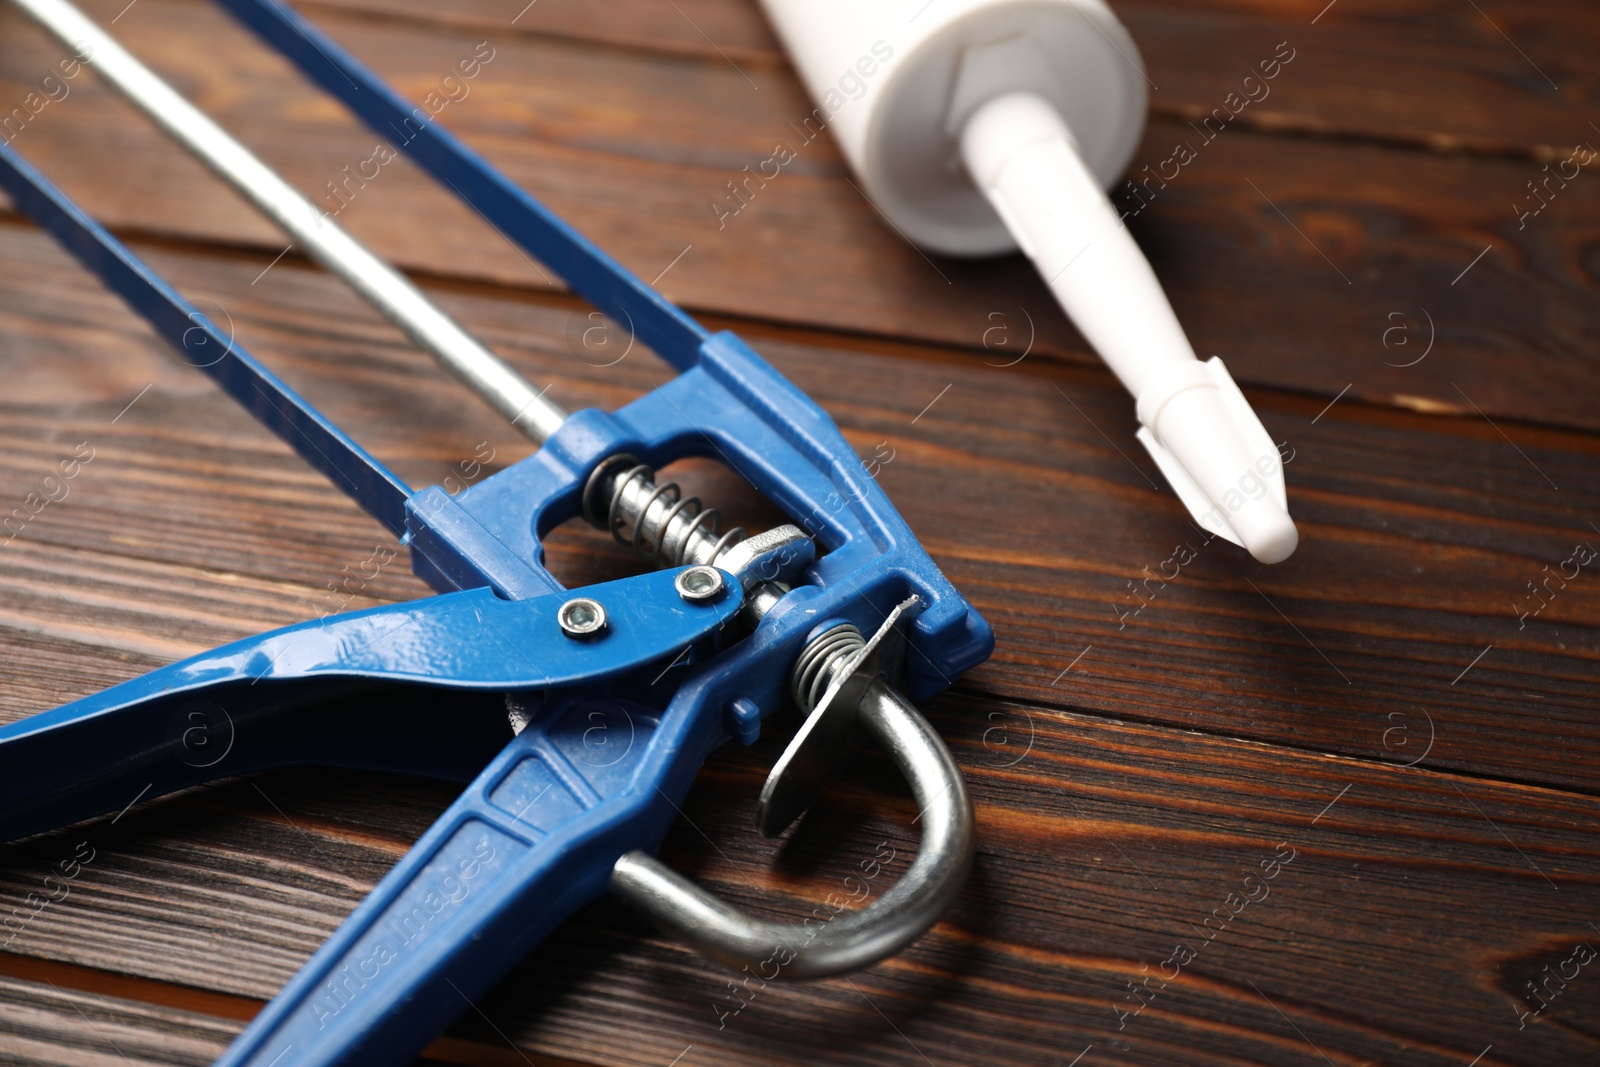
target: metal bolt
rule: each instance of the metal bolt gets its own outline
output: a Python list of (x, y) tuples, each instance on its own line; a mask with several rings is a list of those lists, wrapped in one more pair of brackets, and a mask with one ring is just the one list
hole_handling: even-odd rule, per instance
[(705, 602), (718, 597), (724, 589), (724, 580), (719, 569), (709, 566), (695, 566), (682, 571), (675, 580), (675, 586), (682, 600), (693, 602)]
[(588, 598), (575, 598), (564, 603), (558, 611), (558, 622), (566, 636), (578, 639), (593, 637), (602, 632), (607, 624), (606, 612), (598, 601)]

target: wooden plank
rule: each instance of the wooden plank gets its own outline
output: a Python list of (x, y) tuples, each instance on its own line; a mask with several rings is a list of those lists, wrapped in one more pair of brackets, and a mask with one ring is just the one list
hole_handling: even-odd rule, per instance
[(37, 985), (0, 976), (0, 1062), (68, 1067), (118, 1067), (122, 1065), (209, 1065), (223, 1049), (233, 1029), (197, 1014), (158, 1009), (133, 1001), (89, 995), (47, 984)]
[[(1092, 1045), (1102, 1064), (1310, 1064), (1320, 1051), (1337, 1063), (1458, 1063), (1523, 1064), (1574, 1062), (1596, 1050), (1596, 987), (1578, 978), (1550, 986), (1542, 1015), (1525, 987), (1596, 938), (1585, 920), (1600, 911), (1600, 800), (1535, 788), (1317, 755), (958, 694), (934, 701), (931, 713), (967, 771), (981, 823), (979, 867), (955, 911), (904, 955), (847, 979), (729, 989), (729, 973), (664, 940), (610, 901), (583, 910), (461, 1021), (453, 1036), (492, 1046), (496, 1030), (530, 1051), (608, 1065), (662, 1065), (691, 1048), (695, 1064), (914, 1063), (987, 1064), (1058, 1064)], [(270, 775), (136, 808), (114, 826), (101, 822), (0, 850), (0, 900), (14, 900), (81, 837), (99, 849), (65, 901), (38, 914), (10, 952), (257, 998), (269, 995), (376, 878), (402, 842), (446, 797), (400, 779), (306, 771)], [(758, 838), (746, 815), (779, 742), (770, 738), (749, 749), (720, 751), (698, 783), (666, 848), (668, 859), (737, 903), (782, 916), (882, 891), (915, 850), (913, 808), (882, 756), (867, 756), (780, 847)], [(1135, 999), (1128, 986), (1160, 971), (1181, 943), (1195, 955), (1182, 964)]]
[[(123, 1064), (211, 1064), (262, 1005), (260, 1000), (211, 992), (175, 983), (130, 978), (124, 975), (0, 952), (0, 988), (5, 994), (0, 1010), (0, 1061), (66, 1067), (116, 1067)], [(447, 1035), (431, 1043), (418, 1064), (458, 1064), (464, 1067), (525, 1067), (534, 1061), (507, 1043), (496, 1046)], [(589, 1067), (577, 1062), (541, 1056), (534, 1067)]]
[[(1577, 543), (1600, 545), (1596, 438), (1572, 433), (1420, 415), (1264, 393), (1254, 396), (1270, 431), (1294, 453), (1287, 476), (1306, 542), (1289, 562), (1268, 568), (1196, 532), (1132, 437), (1125, 399), (1107, 372), (1022, 363), (1005, 369), (909, 346), (861, 345), (767, 329), (752, 335), (761, 350), (832, 413), (862, 456), (893, 454), (879, 478), (941, 565), (997, 627), (999, 653), (961, 684), (973, 691), (1397, 763), (1426, 748), (1427, 766), (1591, 790), (1600, 787), (1600, 735), (1592, 720), (1600, 594), (1572, 554)], [(101, 391), (89, 352), (64, 358), (58, 379), (37, 378), (29, 403), (0, 406), (0, 485), (19, 501), (59, 454), (86, 440), (98, 451), (65, 501), (47, 506), (0, 556), (10, 639), (49, 644), (42, 655), (83, 662), (18, 692), (9, 714), (73, 698), (167, 658), (329, 610), (328, 586), (386, 542), (375, 525), (214, 391), (157, 383), (112, 426), (136, 390)], [(414, 484), (438, 482), (486, 443), (496, 469), (529, 451), (473, 399), (320, 273), (283, 263), (252, 287), (254, 263), (146, 247), (158, 269), (227, 313), (239, 337)], [(603, 369), (578, 358), (567, 342), (581, 307), (445, 289), (436, 295), (567, 407), (616, 407), (665, 379), (665, 368), (639, 353)], [(89, 328), (95, 351), (138, 350), (144, 334), (39, 235), (18, 226), (0, 229), (0, 277), (26, 274), (56, 300), (0, 304), (0, 326), (72, 349)], [(551, 567), (574, 585), (631, 572), (624, 550), (578, 523), (551, 540)], [(689, 469), (684, 484), (758, 529), (779, 519), (718, 464)], [(359, 593), (372, 603), (424, 594), (398, 561)], [(107, 659), (108, 644), (133, 658)]]
[[(1118, 0), (1110, 5), (1134, 37), (1152, 82), (1151, 105), (1154, 114), (1188, 120), (1211, 114), (1252, 73), (1259, 78), (1247, 89), (1259, 98), (1229, 122), (1254, 128), (1372, 139), (1439, 149), (1528, 154), (1561, 151), (1594, 137), (1585, 103), (1596, 89), (1590, 56), (1600, 44), (1600, 23), (1593, 6), (1572, 0), (1533, 7), (1496, 4), (1463, 5), (1432, 0), (1259, 0)], [(601, 8), (575, 0), (544, 0), (526, 7), (513, 0), (468, 0), (445, 11), (422, 0), (319, 0), (304, 7), (318, 17), (331, 12), (406, 18), (504, 35), (511, 30), (749, 65), (752, 78), (785, 63), (781, 48), (758, 6), (750, 0), (676, 0), (673, 10), (647, 0), (618, 0)], [(1291, 70), (1281, 83), (1259, 88), (1260, 65), (1285, 40), (1295, 52)]]
[(771, 65), (783, 63), (780, 47), (758, 5), (750, 0), (676, 0), (673, 6), (625, 0), (597, 6), (580, 0), (540, 0), (536, 3), (513, 3), (509, 0), (463, 0), (446, 8), (416, 0), (385, 3), (380, 0), (314, 0), (296, 6), (315, 20), (329, 13), (360, 15), (364, 20), (402, 19), (505, 35), (526, 33), (651, 52)]
[[(1542, 166), (1516, 159), (1478, 160), (1229, 129), (1208, 143), (1186, 121), (1155, 122), (1133, 168), (1149, 200), (1131, 219), (1201, 353), (1222, 355), (1241, 382), (1383, 403), (1596, 428), (1600, 420), (1585, 391), (1594, 378), (1597, 281), (1587, 251), (1600, 227), (1600, 202), (1578, 178), (1538, 215), (1520, 221), (1514, 207)], [(757, 93), (727, 64), (589, 48), (527, 35), (504, 40), (467, 97), (440, 117), (647, 279), (659, 276), (665, 292), (698, 309), (955, 345), (998, 363), (1031, 341), (1034, 358), (1089, 364), (1090, 355), (1025, 261), (928, 261), (883, 226), (850, 183), (828, 139), (818, 138), (731, 219), (712, 212), (727, 183), (770, 154), (775, 140), (799, 141), (789, 123), (810, 110), (797, 86), (780, 71)], [(118, 227), (249, 247), (260, 271), (284, 248), (270, 228), (86, 77), (67, 100), (44, 110), (18, 143), (93, 212)], [(208, 7), (174, 0), (146, 0), (119, 23), (119, 33), (305, 189), (317, 191), (373, 154), (372, 140)], [(464, 208), (398, 160), (354, 194), (338, 218), (389, 258), (430, 274), (541, 288), (551, 281)], [(323, 22), (411, 95), (421, 98), (478, 39), (458, 31), (327, 14)], [(20, 77), (52, 53), (11, 12), (3, 12), (2, 91), (22, 93)], [(1159, 177), (1181, 142), (1197, 153), (1168, 183)], [(1503, 375), (1507, 362), (1535, 366), (1530, 374)]]
[[(1582, 101), (1593, 96), (1596, 74), (1584, 58), (1600, 41), (1600, 18), (1592, 5), (1573, 0), (1529, 6), (1500, 2), (1459, 5), (1439, 0), (1340, 0), (1333, 6), (1325, 0), (1120, 0), (1112, 5), (1138, 43), (1157, 88), (1151, 95), (1153, 112), (1195, 121), (1221, 107), (1230, 91), (1262, 96), (1258, 115), (1247, 117), (1257, 104), (1246, 105), (1237, 119), (1260, 129), (1408, 144), (1443, 151), (1473, 151), (1564, 158), (1576, 143), (1595, 141), (1591, 110)], [(1282, 42), (1288, 42), (1296, 56), (1267, 89), (1242, 83)]]
[[(1116, 386), (1102, 377), (981, 376), (893, 367), (841, 396), (825, 384), (842, 371), (764, 348), (825, 401), (858, 441), (885, 437), (899, 452), (880, 477), (942, 565), (996, 625), (1000, 652), (965, 683), (976, 689), (1146, 719), (1378, 758), (1411, 759), (1434, 736), (1429, 760), (1451, 765), (1468, 750), (1494, 752), (1492, 773), (1548, 781), (1539, 747), (1587, 733), (1589, 695), (1595, 687), (1595, 590), (1554, 581), (1542, 597), (1574, 595), (1523, 621), (1517, 614), (1540, 605), (1525, 585), (1558, 570), (1577, 542), (1593, 543), (1592, 506), (1576, 502), (1596, 491), (1593, 438), (1561, 435), (1571, 458), (1558, 461), (1544, 448), (1556, 440), (1511, 427), (1528, 459), (1484, 422), (1424, 420), (1339, 404), (1317, 420), (1320, 404), (1257, 396), (1268, 429), (1295, 451), (1287, 475), (1305, 541), (1290, 562), (1267, 568), (1196, 532), (1130, 436)], [(947, 383), (950, 391), (912, 427), (911, 420)]]
[[(907, 953), (848, 980), (740, 985), (608, 900), (582, 910), (428, 1051), (440, 1063), (702, 1064), (1543, 1064), (1580, 1062), (1600, 1051), (1600, 986), (1577, 949), (1600, 939), (1600, 846), (1593, 694), (1600, 675), (1600, 597), (1573, 544), (1600, 542), (1599, 437), (1531, 422), (1593, 429), (1594, 202), (1582, 176), (1521, 229), (1507, 207), (1590, 97), (1593, 11), (1339, 0), (1261, 107), (1249, 110), (1132, 219), (1202, 348), (1227, 357), (1284, 447), (1305, 544), (1290, 563), (1266, 569), (1197, 534), (1131, 438), (1128, 400), (1058, 319), (1023, 264), (927, 264), (876, 224), (823, 139), (722, 231), (706, 233), (705, 190), (767, 152), (773, 129), (809, 109), (745, 8), (681, 0), (697, 25), (738, 42), (727, 63), (693, 42), (665, 7), (635, 19), (548, 0), (496, 40), (497, 58), (444, 118), (650, 277), (692, 243), (661, 284), (744, 334), (833, 414), (862, 455), (892, 456), (877, 476), (950, 576), (997, 625), (1000, 653), (927, 708), (966, 770), (981, 820), (979, 866), (956, 910)], [(0, 553), (1, 722), (220, 642), (327, 610), (327, 587), (384, 541), (373, 524), (161, 346), (36, 232), (0, 219), (0, 504), (19, 501), (82, 445), (95, 457)], [(0, 951), (0, 1061), (207, 1062), (449, 803), (451, 787), (390, 776), (305, 770), (222, 784), (0, 850), (0, 905), (8, 914), (85, 842), (95, 858)], [(497, 470), (529, 449), (325, 276), (278, 254), (275, 236), (83, 78), (18, 143), (137, 241), (139, 251), (415, 485), (442, 480), (487, 446)], [(783, 843), (757, 839), (748, 808), (792, 723), (779, 721), (751, 749), (719, 751), (698, 781), (664, 855), (729, 899), (773, 917), (834, 906), (889, 849), (878, 894), (916, 849), (913, 808), (881, 755), (868, 753)], [(341, 214), (381, 250), (424, 272), (436, 297), (568, 407), (617, 406), (666, 377), (643, 351), (601, 368), (575, 340), (591, 320), (477, 221), (395, 163)], [(204, 5), (143, 0), (117, 31), (310, 190), (371, 151), (368, 138)], [(1261, 43), (1299, 36), (1320, 2), (1140, 0), (1120, 7), (1151, 56), (1160, 114), (1135, 168), (1158, 163)], [(486, 31), (451, 13), (365, 12), (342, 0), (316, 16), (417, 97)], [(635, 570), (606, 539), (573, 527), (552, 537), (551, 566), (574, 585)], [(691, 463), (683, 481), (758, 528), (778, 517), (720, 466)], [(24, 91), (41, 45), (7, 8), (0, 20), (0, 92)], [(355, 607), (424, 593), (397, 565), (356, 591)], [(1546, 95), (1495, 27), (1563, 86)], [(1489, 160), (1405, 150), (1414, 144), (1503, 155)], [(1035, 347), (1018, 363), (1018, 321), (1033, 317)], [(1418, 363), (1427, 319), (1437, 347)]]

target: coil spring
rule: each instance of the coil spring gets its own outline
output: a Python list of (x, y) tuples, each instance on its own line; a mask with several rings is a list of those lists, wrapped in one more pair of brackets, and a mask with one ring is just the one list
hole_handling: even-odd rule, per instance
[[(698, 497), (683, 497), (678, 483), (655, 484), (655, 470), (629, 456), (615, 456), (595, 470), (585, 494), (586, 512), (592, 523), (610, 530), (617, 541), (656, 564), (668, 568), (694, 564), (713, 565), (722, 553), (748, 537), (741, 526), (719, 535), (720, 512), (715, 508), (705, 508)], [(608, 475), (611, 480), (605, 521), (597, 521), (592, 496)], [(665, 506), (653, 517), (651, 513), (658, 503)], [(630, 500), (629, 489), (636, 490)]]
[(866, 642), (858, 628), (850, 623), (842, 623), (831, 628), (810, 642), (802, 652), (791, 674), (791, 695), (803, 713), (809, 714), (825, 694), (835, 671), (863, 648)]

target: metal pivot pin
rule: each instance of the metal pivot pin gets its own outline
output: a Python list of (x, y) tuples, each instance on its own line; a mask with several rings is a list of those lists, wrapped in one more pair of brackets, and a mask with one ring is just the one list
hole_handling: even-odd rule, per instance
[(681, 598), (686, 601), (695, 603), (709, 601), (720, 596), (724, 588), (724, 583), (721, 573), (715, 567), (697, 566), (688, 568), (681, 572), (675, 581), (675, 586)]
[(604, 608), (596, 599), (579, 597), (566, 601), (561, 607), (558, 613), (558, 623), (563, 631), (568, 637), (580, 639), (592, 638), (604, 632), (607, 625), (607, 616)]

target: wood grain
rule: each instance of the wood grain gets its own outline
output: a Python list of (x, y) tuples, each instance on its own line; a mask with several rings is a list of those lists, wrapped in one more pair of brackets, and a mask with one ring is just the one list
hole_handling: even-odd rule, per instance
[[(129, 978), (117, 973), (0, 952), (0, 990), (4, 991), (7, 1010), (0, 1014), (0, 1063), (76, 1067), (117, 1067), (122, 1064), (211, 1064), (262, 1005), (260, 1000), (199, 990), (174, 983)], [(514, 1067), (532, 1062), (511, 1044), (488, 1045), (468, 1039), (446, 1036), (431, 1043), (419, 1064), (457, 1064), (466, 1067)], [(590, 1067), (576, 1062), (541, 1055), (537, 1067)]]
[[(1543, 1016), (1518, 1031), (1519, 1012), (1536, 1006), (1522, 984), (1594, 937), (1584, 920), (1600, 911), (1600, 812), (1593, 798), (1272, 748), (988, 699), (945, 697), (931, 711), (967, 770), (983, 829), (978, 871), (951, 916), (904, 955), (849, 979), (753, 987), (731, 1018), (727, 973), (656, 936), (617, 904), (597, 903), (566, 925), (456, 1027), (453, 1036), (490, 1045), (497, 1030), (532, 1050), (596, 1063), (663, 1065), (692, 1045), (695, 1063), (920, 1063), (913, 1046), (940, 1064), (1055, 1064), (1092, 1044), (1101, 1063), (1300, 1064), (1317, 1060), (1307, 1041), (1339, 1063), (1463, 1063), (1493, 1043), (1492, 1064), (1575, 1062), (1596, 1050), (1595, 989), (1575, 979)], [(102, 824), (8, 848), (1, 892), (15, 895), (80, 834), (101, 850), (67, 901), (38, 915), (9, 951), (250, 996), (268, 996), (365, 890), (445, 796), (379, 777), (293, 771), (137, 808), (113, 828)], [(817, 906), (886, 841), (896, 857), (883, 882), (914, 848), (911, 807), (884, 759), (869, 756), (778, 850), (743, 820), (777, 742), (714, 756), (665, 851), (671, 860), (732, 899), (772, 915), (793, 914), (795, 897)], [(1135, 1016), (1128, 982), (1157, 971), (1181, 941), (1197, 956)], [(1259, 881), (1268, 894), (1226, 922), (1207, 916)], [(1269, 879), (1243, 880), (1274, 854), (1291, 858)]]
[[(1438, 0), (1292, 0), (1118, 0), (1110, 5), (1134, 38), (1150, 75), (1154, 113), (1191, 120), (1210, 113), (1285, 40), (1297, 51), (1293, 73), (1270, 93), (1271, 106), (1246, 110), (1237, 121), (1259, 129), (1369, 139), (1445, 150), (1530, 154), (1565, 150), (1595, 135), (1587, 128), (1597, 87), (1589, 57), (1600, 42), (1600, 23), (1592, 6), (1573, 0), (1529, 7), (1498, 3), (1464, 5)], [(576, 0), (544, 0), (526, 7), (514, 0), (467, 0), (446, 11), (420, 0), (316, 0), (307, 11), (409, 19), (503, 34), (513, 31), (750, 65), (752, 78), (786, 63), (782, 50), (757, 6), (744, 0), (676, 0), (671, 8), (646, 0), (619, 0), (602, 8)]]
[[(1600, 209), (1583, 172), (1537, 216), (1518, 220), (1528, 182), (1547, 180), (1542, 164), (1520, 159), (1476, 159), (1227, 128), (1210, 143), (1187, 121), (1155, 121), (1132, 169), (1149, 192), (1119, 195), (1199, 352), (1222, 355), (1241, 382), (1334, 396), (1346, 388), (1364, 399), (1433, 411), (1472, 412), (1594, 429), (1600, 422), (1583, 389), (1594, 375)], [(1094, 361), (1028, 264), (1016, 256), (996, 261), (929, 261), (886, 228), (852, 185), (830, 141), (820, 136), (733, 217), (725, 184), (796, 136), (790, 124), (811, 109), (787, 72), (778, 68), (757, 92), (726, 62), (587, 47), (534, 35), (510, 35), (462, 101), (440, 114), (442, 120), (645, 278), (661, 277), (662, 289), (695, 309), (954, 345), (996, 360), (1030, 344), (1036, 358)], [(373, 139), (208, 6), (182, 0), (146, 0), (117, 25), (132, 45), (310, 194), (338, 207), (326, 185), (373, 153)], [(286, 247), (275, 233), (120, 102), (83, 77), (68, 100), (44, 110), (18, 143), (88, 209), (114, 226), (250, 248), (262, 270)], [(356, 193), (337, 218), (384, 255), (427, 274), (546, 289), (550, 278), (402, 160)], [(328, 13), (325, 26), (409, 94), (421, 98), (479, 38), (463, 31)], [(0, 91), (16, 95), (49, 46), (7, 10)], [(1198, 155), (1168, 183), (1158, 176), (1180, 142)], [(125, 180), (99, 180), (113, 166)]]
[(11, 1064), (49, 1064), (64, 1067), (116, 1067), (121, 1064), (175, 1064), (203, 1066), (212, 1062), (226, 1046), (233, 1029), (192, 1013), (166, 1011), (134, 1001), (116, 1000), (0, 977), (0, 993), (7, 1005), (0, 1017), (0, 1062)]
[[(1273, 393), (1254, 397), (1269, 430), (1295, 454), (1287, 472), (1305, 543), (1288, 563), (1268, 568), (1195, 531), (1131, 435), (1123, 394), (1105, 371), (1022, 363), (1006, 369), (908, 347), (877, 352), (841, 341), (782, 339), (769, 331), (756, 345), (832, 413), (862, 455), (894, 450), (879, 479), (940, 563), (998, 628), (999, 653), (963, 683), (1005, 696), (1362, 757), (1406, 762), (1429, 744), (1427, 765), (1592, 790), (1600, 787), (1600, 734), (1593, 722), (1600, 596), (1587, 573), (1542, 587), (1550, 605), (1535, 615), (1529, 586), (1560, 570), (1578, 542), (1599, 543), (1600, 479), (1595, 438), (1567, 432), (1387, 411), (1343, 399), (1319, 417), (1321, 403)], [(88, 401), (83, 383), (57, 376), (55, 398), (19, 407), (0, 427), (0, 472), (15, 497), (71, 442), (89, 441), (98, 452), (69, 499), (44, 511), (8, 549), (12, 627), (170, 658), (329, 609), (326, 586), (385, 539), (370, 521), (191, 373), (175, 393), (159, 382), (111, 426), (135, 390)], [(282, 264), (253, 286), (254, 264), (148, 247), (153, 264), (184, 288), (226, 310), (240, 343), (259, 354), (415, 485), (438, 481), (486, 440), (502, 465), (528, 450), (385, 325), (316, 271)], [(665, 379), (665, 368), (643, 353), (602, 370), (575, 356), (566, 338), (579, 308), (442, 290), (437, 297), (567, 407), (616, 407)], [(26, 272), (58, 295), (53, 314), (121, 331), (101, 339), (110, 349), (135, 347), (143, 330), (32, 231), (0, 229), (0, 271)], [(626, 573), (631, 565), (616, 547), (578, 526), (552, 543), (552, 565), (574, 585)], [(775, 521), (720, 467), (700, 467), (689, 485), (764, 525)], [(380, 600), (420, 596), (425, 588), (395, 565), (362, 593)], [(62, 677), (89, 684), (26, 695), (52, 704), (102, 685), (78, 671)], [(149, 663), (109, 662), (123, 678)], [(1574, 758), (1549, 760), (1558, 744)]]
[[(1520, 225), (1512, 204), (1588, 132), (1600, 15), (1570, 0), (1530, 8), (1424, 0), (1128, 0), (1117, 5), (1150, 63), (1154, 118), (1131, 175), (1145, 178), (1278, 40), (1298, 50), (1273, 87), (1173, 177), (1121, 202), (1201, 351), (1224, 356), (1282, 448), (1303, 546), (1270, 569), (1195, 531), (1134, 439), (1130, 401), (1064, 322), (1025, 263), (925, 261), (877, 221), (824, 136), (719, 232), (707, 202), (809, 107), (754, 6), (736, 0), (576, 3), (430, 5), (321, 0), (307, 9), (319, 23), (416, 98), (485, 38), (496, 56), (442, 120), (647, 278), (718, 326), (736, 329), (830, 412), (861, 455), (893, 453), (878, 478), (941, 566), (997, 627), (998, 653), (926, 709), (967, 773), (980, 820), (980, 863), (957, 908), (906, 953), (849, 979), (729, 989), (729, 977), (609, 900), (584, 908), (429, 1049), (427, 1062), (587, 1067), (735, 1064), (1481, 1064), (1578, 1064), (1600, 1053), (1600, 981), (1593, 968), (1529, 991), (1600, 934), (1600, 590), (1589, 566), (1559, 578), (1577, 543), (1600, 544), (1600, 418), (1593, 409), (1600, 217), (1586, 171)], [(0, 507), (7, 514), (66, 454), (93, 449), (69, 490), (0, 545), (0, 722), (53, 706), (213, 645), (335, 608), (328, 587), (387, 540), (375, 525), (163, 346), (40, 234), (11, 215), (0, 219)], [(207, 1063), (452, 800), (439, 782), (307, 769), (223, 783), (0, 849), (0, 909), (8, 913), (82, 842), (96, 859), (0, 951), (0, 1064)], [(252, 350), (415, 486), (440, 482), (483, 446), (501, 470), (529, 447), (327, 276), (283, 251), (273, 231), (85, 75), (16, 144)], [(667, 377), (642, 347), (611, 367), (584, 359), (588, 309), (400, 161), (338, 216), (568, 409), (620, 406)], [(883, 757), (868, 752), (783, 842), (760, 840), (748, 812), (792, 722), (777, 720), (754, 747), (718, 751), (697, 782), (663, 855), (728, 898), (773, 918), (823, 904), (883, 843), (897, 858), (870, 889), (879, 893), (916, 849), (913, 806)], [(143, 0), (117, 21), (116, 33), (311, 194), (372, 152), (372, 138), (206, 3)], [(575, 523), (549, 538), (551, 568), (573, 586), (634, 572), (620, 548)], [(0, 10), (0, 102), (26, 94), (56, 53), (7, 7)], [(753, 528), (782, 520), (731, 471), (700, 461), (672, 473)], [(397, 561), (360, 590), (350, 607), (394, 602), (427, 592)], [(1243, 879), (1281, 848), (1294, 856), (1268, 881)]]

